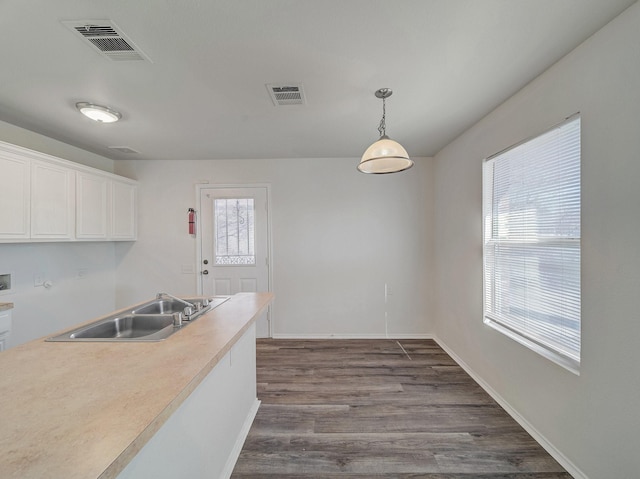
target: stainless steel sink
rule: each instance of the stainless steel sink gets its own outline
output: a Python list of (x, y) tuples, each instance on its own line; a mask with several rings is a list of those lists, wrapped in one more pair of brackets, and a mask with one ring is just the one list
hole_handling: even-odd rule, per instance
[[(60, 342), (78, 341), (83, 342), (111, 342), (158, 341), (164, 340), (197, 319), (201, 315), (225, 302), (230, 297), (215, 297), (209, 300), (209, 304), (185, 315), (185, 300), (160, 298), (141, 305), (137, 308), (107, 317), (47, 339), (45, 341)], [(191, 304), (202, 304), (202, 298), (186, 299)], [(176, 315), (180, 315), (181, 321), (176, 321)]]
[(69, 339), (137, 339), (156, 335), (163, 332), (162, 337), (166, 337), (172, 333), (169, 328), (173, 329), (173, 318), (169, 315), (143, 315), (129, 314), (106, 319), (66, 334)]

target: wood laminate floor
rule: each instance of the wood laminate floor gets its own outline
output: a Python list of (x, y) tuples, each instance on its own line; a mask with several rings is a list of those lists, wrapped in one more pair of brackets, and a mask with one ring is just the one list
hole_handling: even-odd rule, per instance
[(258, 396), (262, 402), (233, 473), (232, 479), (318, 478), (399, 479), (571, 479), (570, 475), (539, 445), (432, 340), (257, 340), (257, 370)]

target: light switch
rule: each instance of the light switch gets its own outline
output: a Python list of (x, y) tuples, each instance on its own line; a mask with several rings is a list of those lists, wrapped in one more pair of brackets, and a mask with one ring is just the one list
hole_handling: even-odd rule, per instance
[(184, 274), (194, 274), (195, 272), (194, 265), (192, 264), (182, 264), (181, 267), (181, 273)]

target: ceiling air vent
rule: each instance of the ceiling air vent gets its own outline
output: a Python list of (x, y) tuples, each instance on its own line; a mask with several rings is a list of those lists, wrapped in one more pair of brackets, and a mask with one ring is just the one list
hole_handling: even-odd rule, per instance
[(139, 61), (150, 60), (129, 38), (124, 35), (114, 23), (109, 20), (83, 20), (79, 21), (62, 21), (65, 26), (84, 39), (90, 46), (109, 59), (117, 61)]
[(129, 154), (139, 154), (139, 152), (131, 148), (124, 146), (109, 146), (108, 148), (115, 151), (122, 153)]
[(268, 84), (266, 85), (272, 100), (276, 106), (295, 105), (302, 105), (306, 102), (302, 86), (300, 83), (295, 83), (291, 84)]

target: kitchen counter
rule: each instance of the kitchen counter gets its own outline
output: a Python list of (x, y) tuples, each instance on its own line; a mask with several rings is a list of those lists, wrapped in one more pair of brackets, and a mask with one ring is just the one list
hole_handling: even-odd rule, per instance
[(8, 310), (13, 309), (14, 306), (13, 303), (4, 303), (0, 302), (0, 312)]
[(273, 298), (272, 293), (239, 293), (163, 342), (107, 343), (46, 342), (42, 338), (0, 353), (0, 478), (28, 478), (103, 479), (116, 477), (202, 381), (267, 307)]

